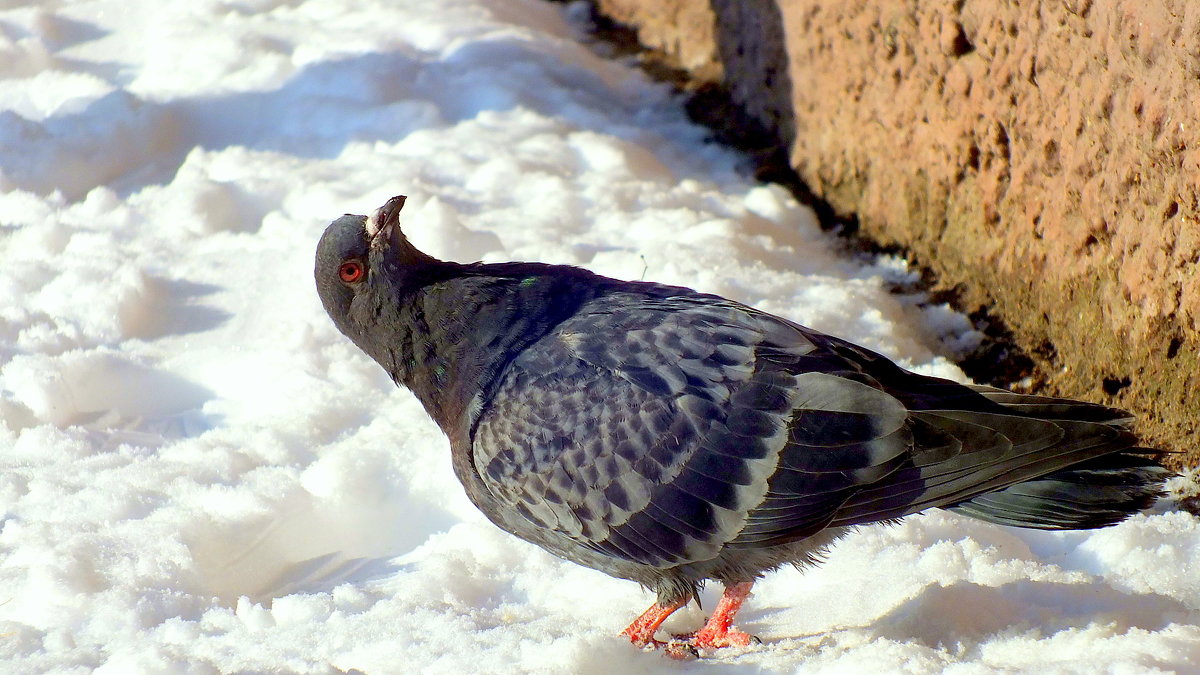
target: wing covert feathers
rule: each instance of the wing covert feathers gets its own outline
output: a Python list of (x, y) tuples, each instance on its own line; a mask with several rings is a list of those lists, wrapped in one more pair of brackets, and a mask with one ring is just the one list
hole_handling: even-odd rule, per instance
[(617, 294), (597, 299), (513, 360), (475, 432), (474, 461), (488, 489), (499, 502), (511, 505), (535, 531), (521, 534), (560, 550), (573, 544), (635, 564), (663, 569), (711, 559), (725, 551), (781, 546), (829, 528), (893, 519), (935, 506), (994, 522), (1043, 529), (1091, 527), (1117, 522), (1153, 500), (1166, 473), (1152, 460), (1128, 454), (1134, 443), (1125, 412), (1087, 403), (1018, 394), (915, 375), (866, 350), (753, 310), (708, 296), (652, 299)]

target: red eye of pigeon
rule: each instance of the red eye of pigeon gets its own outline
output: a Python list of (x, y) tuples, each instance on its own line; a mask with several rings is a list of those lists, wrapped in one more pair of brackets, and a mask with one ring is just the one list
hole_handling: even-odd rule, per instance
[(342, 281), (348, 283), (356, 283), (361, 281), (365, 275), (365, 271), (363, 265), (357, 261), (350, 261), (342, 263), (338, 269), (339, 276)]

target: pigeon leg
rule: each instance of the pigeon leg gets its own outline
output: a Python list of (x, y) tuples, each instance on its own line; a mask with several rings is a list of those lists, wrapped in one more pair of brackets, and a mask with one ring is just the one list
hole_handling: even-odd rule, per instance
[(750, 593), (754, 582), (750, 581), (727, 586), (712, 615), (701, 629), (685, 638), (692, 647), (712, 649), (732, 646), (743, 647), (758, 640), (754, 636), (732, 627), (735, 616)]
[(663, 643), (654, 639), (654, 635), (667, 617), (686, 604), (686, 598), (669, 605), (654, 604), (630, 624), (621, 634), (629, 639), (635, 646), (642, 647), (649, 646), (660, 647)]

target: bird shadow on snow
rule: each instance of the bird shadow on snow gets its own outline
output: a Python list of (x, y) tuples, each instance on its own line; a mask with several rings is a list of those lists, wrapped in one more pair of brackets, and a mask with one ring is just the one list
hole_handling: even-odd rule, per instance
[[(809, 633), (787, 635), (761, 636), (763, 649), (797, 654), (795, 658), (804, 659), (827, 650), (839, 652), (865, 641), (885, 640), (902, 644), (917, 644), (955, 654), (957, 659), (977, 658), (987, 644), (1015, 640), (1047, 640), (1063, 632), (1099, 629), (1107, 636), (1119, 636), (1140, 631), (1157, 632), (1176, 624), (1195, 624), (1197, 614), (1178, 600), (1158, 594), (1126, 594), (1101, 582), (1074, 584), (1022, 580), (994, 587), (959, 581), (948, 585), (931, 584), (916, 595), (880, 615), (857, 625), (844, 624)], [(748, 608), (739, 626), (753, 633), (758, 625), (769, 625), (772, 615), (784, 615), (786, 610)], [(761, 669), (734, 654), (707, 664), (720, 670), (735, 667), (741, 672), (777, 672), (772, 669)]]
[(1131, 594), (1122, 592), (1101, 581), (1079, 584), (1022, 580), (993, 587), (960, 581), (946, 586), (931, 584), (918, 594), (872, 622), (869, 629), (879, 637), (902, 642), (916, 641), (932, 647), (949, 646), (972, 649), (993, 639), (1033, 633), (1045, 637), (1062, 631), (1103, 625), (1116, 634), (1135, 630), (1158, 631), (1173, 623), (1193, 621), (1195, 613), (1178, 600), (1158, 594)]

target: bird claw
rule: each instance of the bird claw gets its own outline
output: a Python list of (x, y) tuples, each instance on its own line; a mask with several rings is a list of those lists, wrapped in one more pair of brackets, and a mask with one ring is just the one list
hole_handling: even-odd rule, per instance
[(699, 651), (692, 645), (686, 642), (675, 640), (664, 644), (664, 653), (668, 658), (681, 661), (694, 660), (700, 657)]
[(697, 649), (687, 642), (673, 639), (667, 642), (662, 641), (652, 638), (641, 640), (631, 640), (633, 645), (645, 651), (655, 651), (661, 649), (668, 658), (681, 661), (698, 659), (700, 655)]
[(736, 629), (731, 629), (724, 631), (708, 631), (703, 629), (689, 634), (673, 636), (678, 640), (689, 645), (695, 649), (717, 649), (729, 647), (746, 647), (752, 644), (762, 644), (762, 640), (758, 637)]

